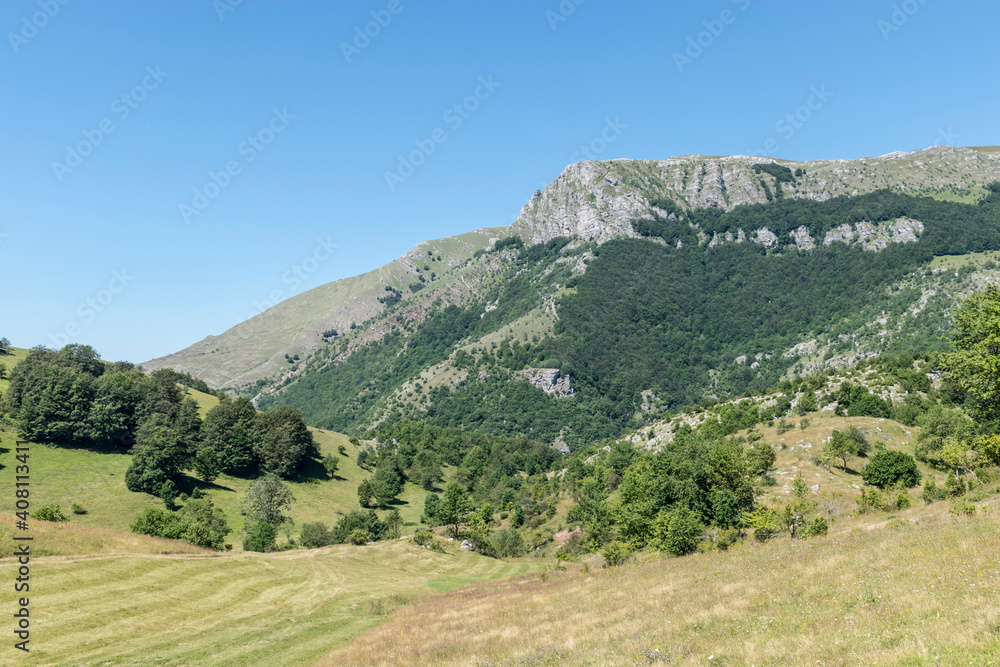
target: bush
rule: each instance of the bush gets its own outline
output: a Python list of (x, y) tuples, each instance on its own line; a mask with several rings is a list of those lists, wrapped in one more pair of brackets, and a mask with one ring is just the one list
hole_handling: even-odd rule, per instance
[(870, 461), (862, 471), (862, 477), (867, 484), (883, 489), (900, 483), (907, 488), (915, 486), (920, 482), (921, 476), (914, 458), (900, 451), (888, 450), (880, 450), (873, 455)]
[(933, 478), (927, 478), (924, 483), (921, 498), (928, 504), (929, 504), (941, 498), (941, 490), (938, 489)]
[(949, 511), (953, 516), (974, 516), (977, 510), (976, 505), (970, 502), (965, 498), (953, 500)]
[(87, 514), (87, 510), (79, 504), (74, 501), (71, 505), (71, 510), (73, 514), (82, 515)]
[(368, 532), (360, 529), (356, 529), (350, 533), (349, 538), (350, 543), (357, 546), (363, 545), (370, 541), (370, 536)]
[(826, 535), (828, 531), (828, 524), (825, 518), (821, 516), (817, 516), (807, 525), (802, 532), (802, 537), (808, 537)]
[(40, 507), (31, 514), (33, 519), (52, 522), (65, 522), (69, 520), (67, 516), (61, 511), (60, 505), (56, 504), (46, 505)]
[(436, 551), (443, 551), (441, 543), (430, 529), (424, 528), (416, 530), (413, 536), (413, 541), (416, 545)]
[(303, 524), (300, 536), (300, 540), (303, 546), (307, 548), (318, 548), (332, 544), (334, 540), (333, 535), (329, 528), (321, 522), (311, 524), (307, 523)]
[(909, 496), (905, 490), (900, 490), (897, 495), (895, 501), (896, 509), (900, 510), (909, 508), (911, 505), (911, 501)]
[(354, 533), (358, 531), (364, 532), (368, 537), (365, 541), (377, 541), (384, 538), (387, 532), (387, 525), (378, 518), (377, 512), (373, 509), (367, 510), (357, 510), (350, 512), (339, 520), (332, 530), (334, 542), (340, 544), (350, 542)]
[(259, 521), (249, 525), (246, 529), (246, 533), (243, 542), (244, 551), (261, 552), (267, 552), (275, 550), (276, 528), (272, 525), (263, 521)]
[(499, 558), (511, 558), (524, 556), (527, 550), (524, 540), (520, 533), (516, 530), (510, 527), (504, 527), (499, 530), (490, 537), (488, 541), (494, 555)]
[(856, 501), (858, 506), (858, 513), (863, 514), (872, 509), (883, 510), (887, 509), (885, 501), (879, 490), (875, 488), (867, 488), (862, 490)]
[(606, 544), (600, 552), (604, 559), (604, 567), (616, 567), (624, 564), (630, 560), (633, 555), (633, 548), (626, 543), (616, 540)]
[(133, 522), (130, 529), (134, 533), (166, 538), (184, 540), (196, 545), (222, 551), (224, 537), (231, 532), (222, 510), (214, 507), (210, 499), (191, 499), (180, 511), (175, 513), (156, 508), (150, 508), (139, 514)]

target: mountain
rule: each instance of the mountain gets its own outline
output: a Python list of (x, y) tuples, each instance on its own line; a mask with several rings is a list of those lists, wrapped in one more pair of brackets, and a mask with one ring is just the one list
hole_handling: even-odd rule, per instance
[(1000, 249), (1000, 196), (988, 187), (1000, 179), (1000, 148), (935, 148), (859, 160), (789, 162), (746, 156), (586, 162), (569, 166), (544, 192), (535, 192), (512, 227), (485, 229), (420, 245), (399, 260), (368, 274), (331, 283), (287, 300), (228, 331), (170, 356), (142, 364), (148, 370), (169, 366), (241, 393), (263, 392), (263, 404), (293, 404), (316, 426), (359, 432), (398, 416), (415, 416), (443, 425), (530, 436), (563, 446), (610, 436), (708, 396), (739, 393), (776, 383), (783, 376), (846, 364), (883, 352), (937, 347), (955, 301), (997, 276), (992, 252)]

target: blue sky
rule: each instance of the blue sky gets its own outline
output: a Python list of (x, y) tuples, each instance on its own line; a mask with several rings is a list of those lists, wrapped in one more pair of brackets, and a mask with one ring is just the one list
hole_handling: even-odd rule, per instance
[[(787, 159), (854, 158), (939, 144), (998, 145), (1000, 91), (992, 82), (1000, 60), (995, 38), (1000, 6), (986, 2), (847, 0), (835, 3), (747, 0), (612, 3), (590, 0), (484, 3), (406, 0), (283, 2), (259, 0), (165, 0), (152, 1), (8, 0), (0, 6), (0, 157), (0, 267), (0, 334), (21, 347), (79, 342), (94, 345), (105, 359), (140, 361), (169, 353), (240, 322), (277, 292), (284, 298), (335, 279), (368, 271), (403, 254), (420, 241), (513, 222), (522, 203), (588, 150), (597, 159), (764, 153)], [(815, 109), (805, 123), (781, 121), (811, 98)]]

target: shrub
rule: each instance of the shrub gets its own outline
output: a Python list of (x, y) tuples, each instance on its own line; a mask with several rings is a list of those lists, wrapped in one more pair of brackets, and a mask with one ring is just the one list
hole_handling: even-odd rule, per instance
[(921, 497), (927, 504), (929, 504), (940, 498), (940, 491), (937, 487), (933, 478), (929, 478), (925, 480)]
[(806, 526), (802, 532), (802, 536), (805, 537), (819, 536), (827, 534), (828, 528), (828, 524), (825, 518), (821, 516), (817, 516), (808, 524)]
[(42, 505), (31, 514), (32, 518), (38, 520), (54, 522), (64, 522), (68, 521), (68, 517), (62, 512), (61, 508), (58, 504)]
[(196, 545), (222, 551), (224, 537), (231, 532), (222, 510), (213, 507), (211, 500), (206, 498), (200, 500), (194, 499), (190, 501), (177, 513), (155, 508), (148, 509), (139, 514), (133, 522), (130, 529), (134, 533), (166, 538), (184, 540)]
[(332, 530), (334, 543), (350, 543), (355, 532), (360, 531), (364, 533), (369, 537), (364, 541), (378, 541), (386, 535), (387, 527), (385, 523), (378, 518), (377, 512), (373, 509), (367, 510), (357, 510), (350, 512), (339, 520)]
[(273, 551), (275, 547), (276, 529), (273, 525), (263, 521), (259, 521), (249, 525), (246, 529), (246, 533), (243, 542), (244, 551), (261, 552), (266, 552)]
[(365, 530), (357, 529), (350, 533), (349, 538), (350, 543), (354, 545), (359, 546), (366, 544), (370, 539), (369, 533)]
[(307, 548), (316, 548), (326, 546), (333, 543), (333, 535), (329, 528), (322, 522), (312, 523), (307, 523), (303, 524), (300, 536), (300, 540), (303, 546)]
[(957, 516), (974, 516), (977, 510), (976, 505), (963, 498), (953, 501), (949, 510), (952, 515)]
[(87, 514), (87, 510), (81, 505), (75, 502), (71, 503), (71, 510), (73, 514), (82, 515)]
[(866, 483), (882, 489), (898, 484), (910, 487), (916, 486), (922, 479), (914, 458), (902, 452), (891, 450), (880, 450), (873, 455), (870, 461), (862, 471), (862, 477)]
[(511, 558), (523, 556), (527, 551), (524, 540), (520, 533), (516, 530), (510, 527), (504, 527), (492, 535), (489, 539), (490, 546), (496, 557), (503, 558)]
[(883, 510), (887, 509), (885, 501), (879, 490), (875, 488), (864, 488), (861, 492), (856, 501), (858, 506), (858, 513), (863, 514), (872, 509)]
[(604, 567), (614, 567), (622, 565), (629, 561), (633, 555), (633, 549), (629, 544), (616, 540), (609, 543), (602, 548), (601, 553), (604, 559)]
[(900, 490), (897, 495), (895, 500), (895, 504), (896, 508), (900, 510), (909, 508), (911, 506), (911, 502), (910, 498), (908, 494), (905, 490)]
[(439, 542), (432, 530), (425, 528), (416, 530), (413, 536), (413, 540), (416, 545), (433, 549), (439, 550)]

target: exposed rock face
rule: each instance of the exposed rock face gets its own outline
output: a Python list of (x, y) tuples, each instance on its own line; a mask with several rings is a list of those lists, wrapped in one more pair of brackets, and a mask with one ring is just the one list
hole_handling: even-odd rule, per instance
[(770, 248), (775, 246), (778, 241), (778, 237), (766, 227), (764, 227), (756, 231), (754, 242)]
[(799, 343), (784, 352), (782, 356), (788, 358), (795, 356), (807, 356), (815, 353), (817, 348), (817, 341), (814, 339)]
[(907, 243), (916, 242), (925, 229), (922, 222), (906, 218), (900, 218), (893, 221), (883, 222), (876, 225), (867, 221), (858, 222), (853, 227), (846, 223), (828, 232), (822, 243), (827, 246), (835, 242), (853, 243), (861, 245), (865, 250), (874, 251), (882, 250), (891, 243)]
[(813, 239), (809, 233), (808, 227), (801, 226), (791, 232), (790, 235), (794, 241), (796, 246), (799, 250), (806, 251), (812, 250), (816, 247)]
[(827, 246), (835, 242), (839, 242), (850, 243), (854, 237), (854, 231), (851, 225), (845, 223), (827, 232), (823, 242)]
[(569, 375), (562, 375), (559, 369), (524, 369), (516, 374), (526, 379), (533, 385), (558, 398), (566, 397), (573, 395), (574, 391), (571, 386)]
[[(716, 207), (729, 210), (737, 205), (768, 202), (764, 184), (774, 191), (776, 183), (771, 175), (754, 173), (752, 165), (773, 162), (771, 158), (752, 156), (732, 156), (717, 158), (689, 155), (659, 161), (637, 160), (588, 161), (568, 166), (559, 177), (541, 192), (536, 191), (522, 210), (511, 231), (531, 243), (545, 242), (558, 236), (575, 236), (600, 242), (622, 235), (634, 237), (630, 221), (649, 212), (651, 198), (669, 198), (682, 208)], [(781, 184), (785, 198), (808, 198), (820, 201), (840, 195), (861, 194), (905, 182), (910, 190), (947, 188), (960, 179), (971, 185), (984, 185), (1000, 178), (1000, 156), (995, 149), (944, 147), (933, 147), (911, 153), (898, 153), (855, 160), (826, 160), (783, 163), (791, 169), (804, 168), (806, 173), (794, 183)]]

